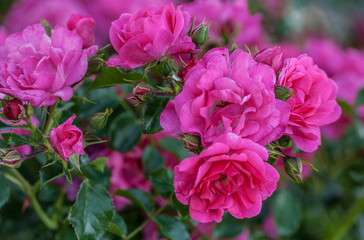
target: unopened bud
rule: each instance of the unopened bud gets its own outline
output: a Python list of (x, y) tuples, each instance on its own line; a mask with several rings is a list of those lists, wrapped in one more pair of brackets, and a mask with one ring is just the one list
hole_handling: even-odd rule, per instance
[(103, 113), (101, 112), (94, 114), (91, 118), (90, 123), (93, 128), (97, 130), (104, 128), (110, 115), (112, 114), (113, 110), (112, 108), (108, 109), (108, 107)]
[(199, 136), (187, 134), (181, 134), (180, 136), (183, 143), (186, 149), (188, 149), (194, 152), (198, 151), (201, 147), (201, 141)]
[(159, 66), (159, 72), (164, 76), (168, 76), (170, 75), (172, 71), (172, 67), (170, 65), (168, 61), (168, 57), (166, 60), (162, 62)]
[(254, 57), (255, 61), (260, 62), (266, 64), (270, 66), (277, 72), (280, 70), (281, 70), (283, 63), (282, 58), (283, 54), (281, 48), (276, 46), (271, 48), (266, 48), (256, 53)]
[(208, 38), (208, 36), (210, 24), (207, 26), (206, 27), (206, 22), (202, 22), (192, 33), (192, 42), (196, 44), (196, 46), (200, 46), (207, 42)]
[(285, 135), (283, 136), (278, 140), (279, 144), (279, 146), (282, 146), (280, 147), (287, 149), (285, 148), (290, 148), (292, 145), (292, 140), (289, 136)]
[(91, 58), (88, 63), (88, 71), (90, 74), (94, 74), (99, 73), (102, 69), (104, 65), (104, 60), (100, 57), (95, 56)]
[(191, 60), (185, 67), (180, 69), (178, 73), (178, 75), (182, 80), (183, 83), (184, 81), (184, 79), (188, 72), (190, 71), (192, 67), (196, 65), (198, 61), (195, 55)]
[(302, 172), (302, 162), (300, 158), (294, 157), (288, 157), (283, 159), (285, 170), (285, 172), (293, 179), (298, 183), (303, 183)]
[(20, 121), (23, 117), (25, 113), (25, 107), (23, 106), (21, 101), (15, 98), (10, 100), (4, 105), (3, 109), (3, 113), (7, 120), (15, 121), (16, 122)]
[(140, 102), (145, 102), (149, 100), (151, 96), (152, 88), (149, 84), (142, 82), (141, 82), (133, 89), (133, 93), (132, 94), (133, 98), (134, 98)]
[(294, 93), (294, 92), (288, 88), (283, 86), (277, 86), (274, 88), (275, 98), (285, 101), (286, 101), (295, 94)]
[(14, 166), (18, 163), (20, 163), (22, 159), (20, 155), (15, 149), (9, 148), (0, 148), (0, 162), (5, 164), (7, 165)]

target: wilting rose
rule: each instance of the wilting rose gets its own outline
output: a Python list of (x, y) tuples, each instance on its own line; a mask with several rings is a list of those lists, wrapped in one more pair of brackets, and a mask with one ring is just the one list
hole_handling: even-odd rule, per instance
[(233, 133), (229, 133), (218, 138), (214, 144), (202, 151), (200, 155), (186, 159), (176, 166), (174, 171), (175, 175), (174, 184), (176, 191), (176, 197), (182, 203), (189, 206), (191, 218), (199, 222), (209, 222), (213, 221), (220, 222), (225, 211), (237, 218), (249, 218), (258, 215), (261, 210), (262, 202), (275, 191), (277, 182), (279, 178), (279, 174), (271, 165), (266, 162), (268, 155), (267, 150), (261, 146), (248, 139), (243, 139)]
[(219, 136), (227, 132), (232, 132), (242, 137), (250, 139), (262, 145), (266, 144), (278, 138), (284, 133), (289, 114), (289, 105), (285, 102), (275, 99), (273, 87), (276, 81), (276, 75), (273, 69), (265, 64), (255, 62), (248, 53), (236, 49), (230, 56), (227, 48), (215, 48), (207, 53), (188, 73), (185, 77), (185, 83), (182, 92), (169, 102), (161, 116), (161, 125), (167, 132), (186, 133), (200, 136), (203, 147), (210, 145)]
[(285, 60), (284, 66), (279, 76), (279, 85), (285, 86), (294, 92), (294, 96), (288, 99), (287, 103), (291, 104), (291, 112), (286, 130), (286, 134), (292, 137), (293, 140), (300, 149), (306, 152), (312, 152), (316, 150), (321, 143), (320, 127), (331, 123), (337, 120), (341, 114), (341, 109), (337, 103), (336, 99), (338, 88), (335, 82), (327, 77), (326, 73), (313, 63), (312, 58), (306, 55), (301, 55), (297, 58), (290, 58)]
[(73, 120), (74, 120), (76, 116), (75, 114), (65, 122), (57, 127), (52, 129), (50, 133), (50, 139), (51, 145), (56, 152), (63, 160), (67, 161), (68, 157), (76, 153), (79, 154), (84, 154), (83, 141), (83, 134), (81, 130), (72, 124)]
[(23, 101), (28, 101), (35, 106), (46, 106), (53, 105), (60, 97), (63, 101), (67, 101), (72, 97), (73, 93), (71, 85), (81, 80), (85, 74), (87, 69), (87, 57), (86, 53), (82, 52), (82, 40), (77, 34), (57, 25), (49, 38), (41, 24), (37, 24), (28, 27), (21, 32), (9, 36), (6, 41), (5, 45), (0, 48), (5, 48), (6, 56), (5, 61), (0, 63), (0, 92), (13, 96)]
[(173, 55), (191, 52), (196, 47), (192, 42), (190, 37), (186, 36), (184, 31), (187, 20), (184, 16), (181, 10), (182, 6), (178, 6), (176, 10), (171, 2), (171, 4), (160, 8), (149, 7), (145, 9), (136, 11), (132, 14), (125, 13), (121, 15), (119, 19), (113, 22), (110, 31), (110, 40), (114, 48), (119, 53), (119, 59), (108, 62), (111, 66), (119, 65), (123, 68), (134, 68), (139, 67), (149, 62), (160, 58), (165, 55)]

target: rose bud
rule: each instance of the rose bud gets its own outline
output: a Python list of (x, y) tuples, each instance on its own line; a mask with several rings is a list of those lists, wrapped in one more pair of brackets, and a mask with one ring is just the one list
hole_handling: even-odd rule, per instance
[(9, 148), (1, 148), (0, 151), (0, 158), (1, 162), (5, 163), (5, 164), (13, 166), (22, 160), (22, 159), (20, 155), (15, 149)]
[(112, 114), (113, 110), (112, 108), (108, 109), (108, 107), (105, 112), (103, 112), (95, 113), (91, 118), (90, 123), (93, 128), (97, 130), (104, 128), (110, 115)]
[(181, 134), (180, 136), (183, 143), (186, 149), (188, 149), (192, 151), (193, 152), (198, 151), (201, 147), (201, 140), (199, 136), (187, 134)]
[(197, 47), (203, 45), (208, 39), (208, 35), (210, 24), (207, 26), (206, 27), (206, 22), (202, 22), (192, 33), (192, 41)]
[(52, 129), (50, 133), (50, 139), (51, 145), (56, 152), (63, 160), (67, 161), (67, 158), (75, 153), (82, 154), (84, 153), (83, 140), (83, 134), (81, 130), (75, 126), (71, 125), (76, 116), (77, 115), (73, 114), (74, 115), (65, 122), (57, 127)]
[(271, 48), (266, 48), (262, 50), (255, 54), (254, 59), (255, 61), (260, 62), (266, 64), (270, 66), (277, 72), (280, 70), (281, 70), (283, 64), (282, 57), (283, 54), (281, 48), (276, 46)]
[(4, 105), (3, 110), (3, 112), (5, 116), (8, 120), (15, 121), (20, 121), (22, 118), (25, 112), (25, 109), (21, 101), (15, 98), (10, 100)]
[(184, 82), (184, 77), (185, 77), (192, 67), (196, 65), (198, 61), (195, 55), (191, 61), (190, 59), (190, 61), (185, 67), (180, 69), (178, 73), (178, 77), (180, 77)]
[(148, 101), (151, 95), (152, 88), (149, 84), (142, 82), (141, 81), (133, 90), (132, 97), (139, 101), (140, 102), (144, 102)]
[(302, 167), (302, 162), (299, 158), (295, 157), (289, 157), (283, 159), (285, 171), (288, 175), (298, 183), (303, 183), (302, 173), (303, 165)]

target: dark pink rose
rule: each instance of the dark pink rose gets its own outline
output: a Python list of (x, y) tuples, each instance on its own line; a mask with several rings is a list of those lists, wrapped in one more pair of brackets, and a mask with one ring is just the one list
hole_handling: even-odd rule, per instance
[(63, 101), (67, 101), (72, 97), (73, 93), (71, 85), (81, 80), (85, 74), (88, 66), (86, 53), (82, 52), (82, 40), (77, 34), (57, 25), (49, 38), (41, 24), (37, 24), (28, 27), (21, 32), (15, 34), (11, 34), (7, 39), (5, 45), (1, 47), (7, 53), (4, 62), (0, 62), (0, 92), (10, 95), (24, 101), (28, 101), (34, 106), (46, 106), (53, 105), (60, 97)]
[(254, 59), (255, 61), (266, 64), (270, 66), (277, 72), (280, 70), (283, 64), (282, 58), (283, 54), (281, 48), (277, 46), (275, 46), (273, 47), (264, 49), (255, 54)]
[(73, 120), (77, 117), (74, 113), (67, 121), (57, 127), (52, 129), (50, 133), (50, 141), (51, 145), (56, 152), (63, 160), (67, 161), (67, 158), (75, 153), (80, 154), (84, 154), (83, 141), (83, 134), (81, 130), (72, 124)]
[(153, 60), (155, 60), (165, 55), (175, 55), (193, 51), (195, 46), (192, 42), (190, 37), (186, 36), (184, 32), (186, 21), (179, 5), (176, 10), (171, 2), (171, 4), (160, 8), (149, 7), (145, 9), (136, 11), (132, 14), (122, 14), (119, 19), (113, 22), (110, 31), (110, 40), (114, 48), (119, 54), (118, 62), (112, 60), (112, 65), (119, 65), (123, 68), (134, 68), (139, 67)]
[(291, 104), (291, 112), (286, 130), (286, 134), (292, 137), (293, 140), (300, 149), (306, 152), (312, 152), (316, 150), (321, 143), (320, 127), (336, 121), (341, 116), (341, 109), (337, 103), (336, 99), (338, 88), (335, 82), (327, 77), (326, 73), (313, 63), (312, 58), (306, 55), (301, 55), (297, 58), (290, 58), (285, 60), (284, 66), (279, 76), (279, 81), (278, 85), (284, 86), (290, 89), (294, 92), (294, 96), (288, 99), (287, 103)]
[(276, 189), (279, 178), (278, 172), (269, 164), (265, 162), (268, 158), (267, 150), (261, 146), (248, 139), (243, 139), (233, 133), (229, 133), (218, 138), (214, 144), (202, 151), (200, 155), (186, 159), (176, 166), (174, 171), (175, 175), (174, 183), (177, 199), (182, 203), (189, 206), (191, 218), (199, 222), (209, 222), (213, 221), (220, 222), (225, 211), (237, 218), (250, 218), (259, 214), (262, 206), (262, 201), (271, 195)]
[(4, 114), (8, 120), (14, 120), (12, 121), (20, 120), (22, 115), (22, 112), (25, 112), (25, 109), (21, 101), (15, 98), (8, 101), (4, 104), (3, 111)]
[(75, 14), (71, 15), (67, 23), (67, 28), (72, 31), (74, 31), (82, 38), (83, 42), (83, 49), (91, 47), (94, 43), (94, 26), (95, 22), (93, 18), (85, 16), (81, 14)]
[(232, 132), (244, 138), (248, 138), (260, 144), (265, 145), (278, 138), (284, 133), (288, 119), (290, 106), (285, 102), (275, 99), (274, 90), (274, 85), (276, 81), (276, 75), (273, 69), (265, 64), (255, 62), (248, 53), (236, 49), (230, 56), (227, 48), (216, 48), (209, 51), (186, 75), (184, 87), (181, 93), (168, 103), (160, 118), (162, 127), (168, 132), (185, 133), (201, 136), (201, 144), (205, 147), (213, 143), (217, 137), (227, 132)]

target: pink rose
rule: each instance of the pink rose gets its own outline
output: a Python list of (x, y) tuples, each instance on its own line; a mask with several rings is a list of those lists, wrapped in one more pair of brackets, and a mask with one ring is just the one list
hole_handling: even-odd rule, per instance
[(277, 72), (280, 71), (283, 64), (282, 59), (283, 54), (281, 48), (277, 46), (275, 46), (273, 47), (264, 49), (255, 54), (254, 59), (255, 61), (266, 64), (270, 66)]
[(312, 152), (316, 150), (321, 143), (320, 127), (336, 121), (341, 116), (341, 109), (337, 103), (336, 99), (338, 88), (334, 81), (328, 78), (325, 72), (316, 65), (314, 65), (312, 58), (306, 55), (301, 55), (297, 58), (292, 58), (286, 59), (283, 69), (279, 76), (279, 85), (285, 86), (293, 91), (295, 95), (286, 101), (291, 105), (291, 112), (285, 134), (289, 135), (300, 149), (306, 152)]
[(232, 132), (244, 138), (248, 138), (260, 144), (265, 145), (278, 138), (284, 133), (289, 114), (289, 105), (285, 102), (275, 99), (274, 90), (274, 85), (276, 81), (276, 75), (273, 69), (265, 64), (255, 62), (248, 53), (236, 49), (230, 56), (227, 48), (216, 48), (209, 51), (186, 75), (184, 87), (181, 93), (168, 103), (160, 119), (161, 125), (167, 132), (186, 133), (200, 136), (203, 147), (209, 146), (219, 136), (227, 132)]
[(119, 19), (113, 22), (110, 31), (110, 40), (114, 48), (119, 54), (118, 62), (112, 61), (111, 65), (119, 65), (123, 68), (134, 68), (139, 67), (153, 60), (155, 60), (165, 55), (175, 55), (193, 51), (195, 46), (192, 42), (190, 37), (184, 35), (184, 31), (187, 20), (184, 16), (181, 10), (182, 6), (178, 6), (176, 10), (171, 2), (171, 4), (157, 9), (153, 7), (146, 8), (145, 10), (139, 10), (131, 14), (122, 14)]
[(11, 34), (7, 39), (5, 45), (0, 48), (4, 48), (6, 53), (5, 61), (0, 63), (0, 92), (13, 96), (23, 101), (29, 101), (34, 106), (46, 106), (53, 105), (60, 97), (63, 101), (67, 101), (72, 97), (73, 93), (71, 85), (81, 80), (85, 74), (88, 66), (86, 53), (82, 52), (82, 40), (77, 34), (62, 27), (56, 26), (51, 37), (48, 36), (41, 24), (37, 24), (29, 26), (21, 32), (15, 34)]
[(90, 47), (95, 44), (94, 43), (94, 26), (95, 22), (93, 18), (85, 16), (81, 14), (75, 14), (71, 15), (67, 23), (67, 28), (72, 31), (74, 31), (82, 38), (83, 42), (83, 49)]
[(52, 129), (50, 133), (50, 139), (51, 145), (56, 152), (63, 160), (67, 161), (67, 157), (68, 157), (76, 153), (81, 155), (84, 154), (83, 141), (83, 134), (81, 130), (72, 124), (73, 120), (77, 117), (74, 113), (67, 121), (57, 127)]
[(213, 221), (220, 222), (225, 211), (228, 212), (236, 218), (250, 218), (259, 214), (262, 206), (262, 201), (271, 195), (276, 189), (279, 178), (278, 172), (269, 164), (265, 162), (268, 158), (267, 150), (261, 146), (248, 139), (243, 139), (232, 133), (220, 137), (213, 145), (202, 151), (200, 155), (186, 159), (176, 166), (174, 171), (175, 175), (174, 183), (177, 199), (182, 203), (189, 206), (191, 218), (199, 222), (209, 222)]
[(71, 14), (81, 13), (85, 13), (83, 6), (79, 4), (79, 1), (69, 0), (18, 0), (13, 3), (10, 9), (6, 15), (4, 19), (4, 26), (12, 33), (21, 31), (29, 25), (38, 24), (43, 18), (47, 21), (53, 26), (59, 25), (62, 26), (66, 26), (67, 20)]

